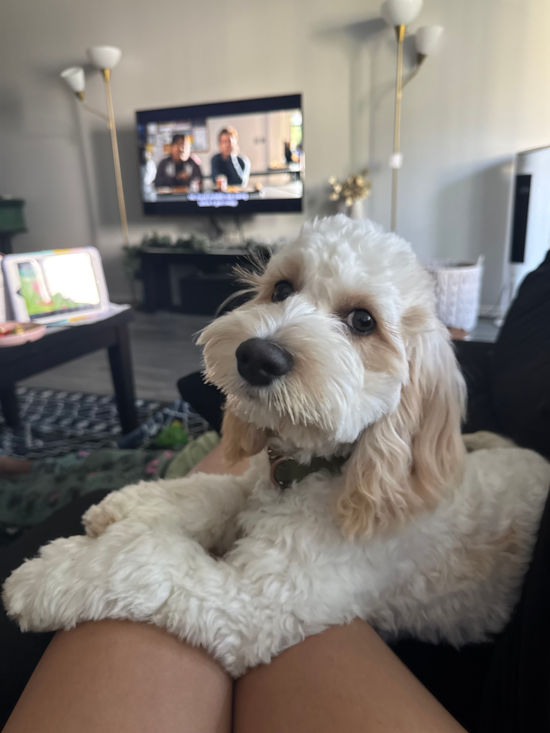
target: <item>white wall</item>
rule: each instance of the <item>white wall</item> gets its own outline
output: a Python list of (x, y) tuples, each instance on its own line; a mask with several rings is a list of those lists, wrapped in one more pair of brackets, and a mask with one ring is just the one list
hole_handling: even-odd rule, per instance
[[(122, 47), (123, 59), (112, 78), (131, 234), (134, 242), (151, 229), (174, 234), (206, 227), (202, 219), (147, 220), (140, 212), (133, 112), (139, 109), (299, 92), (304, 94), (304, 141), (307, 161), (305, 214), (250, 217), (245, 223), (246, 234), (280, 234), (294, 232), (305, 218), (329, 211), (327, 177), (344, 177), (368, 164), (374, 186), (368, 213), (387, 226), (389, 222), (389, 174), (387, 164), (392, 138), (395, 37), (377, 20), (379, 0), (341, 0), (337, 3), (322, 3), (317, 0), (240, 0), (193, 3), (182, 0), (94, 0), (3, 0), (0, 27), (0, 191), (26, 198), (29, 232), (16, 238), (17, 250), (96, 244), (102, 253), (112, 294), (117, 299), (129, 293), (119, 266), (121, 246), (108, 134), (101, 121), (81, 111), (57, 76), (65, 66), (80, 63), (89, 44), (113, 44)], [(550, 65), (550, 3), (546, 0), (426, 0), (418, 24), (441, 23), (447, 29), (439, 56), (429, 60), (404, 94), (402, 147), (405, 157), (400, 190), (399, 230), (423, 258), (442, 256), (469, 258), (485, 253), (488, 267), (482, 299), (487, 306), (498, 300), (506, 249), (506, 217), (510, 184), (510, 161), (516, 151), (550, 143), (550, 96), (548, 80)], [(102, 82), (98, 74), (88, 75), (88, 103), (104, 109)]]

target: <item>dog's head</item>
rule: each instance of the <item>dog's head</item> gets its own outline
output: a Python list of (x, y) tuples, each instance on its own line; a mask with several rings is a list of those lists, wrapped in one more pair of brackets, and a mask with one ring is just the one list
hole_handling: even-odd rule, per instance
[(201, 335), (208, 378), (227, 395), (224, 435), (227, 455), (232, 461), (259, 452), (271, 435), (299, 456), (351, 454), (344, 468), (345, 485), (337, 500), (337, 512), (347, 534), (366, 534), (403, 522), (415, 512), (431, 507), (459, 473), (463, 449), (459, 431), (465, 389), (450, 343), (448, 332), (435, 316), (433, 289), (428, 273), (419, 264), (410, 246), (396, 235), (385, 233), (369, 221), (353, 221), (341, 215), (305, 225), (298, 240), (281, 250), (253, 280), (254, 298), (247, 304), (213, 322)]

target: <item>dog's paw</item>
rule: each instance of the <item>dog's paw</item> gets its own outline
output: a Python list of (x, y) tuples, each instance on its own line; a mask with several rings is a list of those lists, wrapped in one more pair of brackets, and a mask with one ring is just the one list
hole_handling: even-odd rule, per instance
[(40, 632), (71, 628), (84, 621), (108, 618), (126, 618), (136, 621), (150, 621), (171, 595), (174, 583), (171, 566), (176, 543), (181, 549), (178, 558), (178, 572), (185, 563), (188, 556), (193, 557), (178, 534), (150, 530), (142, 522), (119, 521), (108, 531), (96, 539), (81, 535), (55, 540), (41, 549), (39, 556), (26, 562), (11, 574), (4, 584), (3, 599), (9, 616), (19, 623), (22, 630)]
[(82, 517), (82, 521), (87, 535), (94, 538), (102, 535), (109, 526), (128, 517), (130, 507), (123, 492), (119, 491), (115, 491), (105, 497), (99, 504), (91, 506)]
[[(40, 560), (36, 559), (27, 561), (10, 575), (3, 585), (2, 599), (9, 617), (16, 621), (23, 631), (46, 631), (45, 627), (40, 624), (39, 628), (35, 622), (37, 606), (40, 601), (39, 596), (40, 591), (39, 580), (39, 568)], [(38, 613), (39, 618), (42, 613)]]
[(8, 615), (18, 623), (23, 631), (32, 631), (39, 632), (56, 630), (72, 625), (77, 621), (71, 615), (71, 603), (75, 604), (82, 592), (76, 585), (73, 600), (69, 595), (73, 588), (74, 559), (77, 555), (81, 546), (90, 540), (81, 536), (57, 540), (42, 549), (40, 556), (26, 561), (8, 577), (3, 586), (2, 598)]
[(85, 513), (82, 518), (82, 523), (88, 536), (95, 538), (103, 534), (107, 527), (119, 520), (120, 518), (101, 503), (100, 504), (91, 506)]

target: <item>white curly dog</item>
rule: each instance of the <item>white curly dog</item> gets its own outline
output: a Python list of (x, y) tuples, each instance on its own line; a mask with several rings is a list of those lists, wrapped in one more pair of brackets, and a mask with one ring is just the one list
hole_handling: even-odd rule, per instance
[(550, 482), (550, 466), (542, 457), (489, 433), (466, 437), (467, 454), (459, 431), (465, 390), (446, 330), (436, 318), (431, 282), (407, 243), (367, 222), (352, 221), (341, 215), (305, 225), (298, 240), (281, 250), (251, 282), (255, 295), (249, 303), (213, 322), (202, 334), (207, 377), (228, 395), (223, 435), (229, 459), (254, 456), (243, 477), (206, 475), (130, 486), (111, 494), (83, 516), (88, 535), (55, 540), (15, 571), (5, 583), (3, 596), (8, 612), (24, 630), (42, 631), (69, 628), (87, 619), (124, 618), (153, 623), (209, 651), (235, 677), (308, 636), (359, 617), (368, 621), (386, 638), (402, 635), (459, 645), (483, 640), (504, 627), (518, 598)]

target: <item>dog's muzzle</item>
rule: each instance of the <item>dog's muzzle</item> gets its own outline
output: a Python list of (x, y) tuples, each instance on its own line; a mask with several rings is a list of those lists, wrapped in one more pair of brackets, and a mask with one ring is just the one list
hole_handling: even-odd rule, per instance
[(254, 386), (268, 386), (276, 379), (286, 375), (292, 370), (294, 363), (292, 355), (286, 350), (273, 342), (258, 338), (252, 338), (240, 344), (236, 351), (237, 366), (239, 374), (250, 384)]

